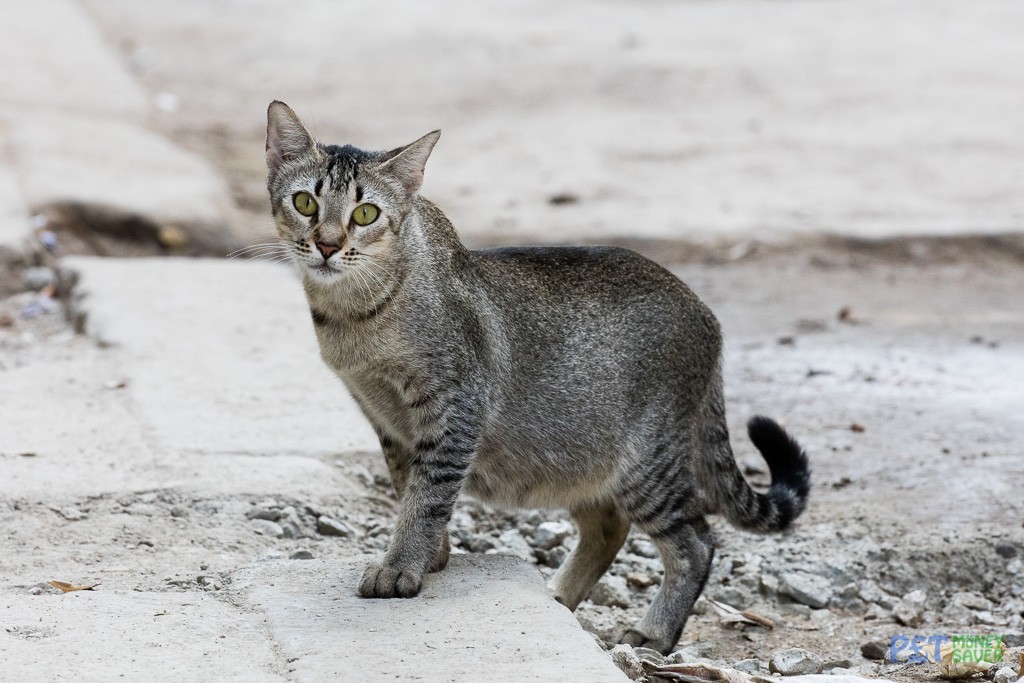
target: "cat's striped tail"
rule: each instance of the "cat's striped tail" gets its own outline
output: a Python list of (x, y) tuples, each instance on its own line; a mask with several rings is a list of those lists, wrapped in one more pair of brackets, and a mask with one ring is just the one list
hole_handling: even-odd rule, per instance
[(771, 485), (765, 493), (756, 492), (746, 480), (733, 457), (722, 415), (722, 422), (717, 425), (706, 425), (705, 437), (712, 437), (704, 443), (708, 451), (710, 469), (704, 471), (706, 483), (710, 485), (717, 510), (738, 528), (764, 533), (782, 531), (805, 509), (810, 490), (810, 469), (807, 456), (797, 442), (779, 425), (769, 417), (757, 416), (748, 422), (748, 435), (766, 461), (771, 475)]

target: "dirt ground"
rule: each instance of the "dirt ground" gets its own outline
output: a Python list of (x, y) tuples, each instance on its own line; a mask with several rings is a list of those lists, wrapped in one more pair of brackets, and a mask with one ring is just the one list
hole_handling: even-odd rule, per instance
[[(757, 537), (716, 522), (720, 546), (704, 596), (770, 618), (775, 628), (728, 626), (707, 602), (700, 603), (679, 644), (685, 655), (731, 664), (752, 657), (765, 664), (776, 651), (797, 646), (816, 652), (832, 667), (911, 680), (930, 680), (929, 668), (884, 664), (863, 658), (860, 646), (901, 633), (1018, 633), (1024, 628), (1024, 500), (1019, 491), (1024, 478), (1024, 425), (1018, 416), (1024, 381), (1024, 315), (1017, 294), (1024, 289), (1024, 267), (1017, 258), (987, 254), (945, 263), (900, 263), (848, 250), (811, 248), (787, 254), (751, 255), (731, 263), (679, 265), (674, 269), (715, 309), (725, 328), (727, 405), (738, 460), (754, 483), (766, 483), (766, 469), (742, 433), (744, 420), (758, 412), (781, 419), (809, 452), (815, 478), (810, 507), (793, 530), (776, 537)], [(98, 453), (82, 453), (89, 472), (66, 471), (67, 483), (31, 477), (48, 453), (33, 451), (33, 431), (49, 424), (30, 425), (0, 449), (5, 468), (16, 476), (0, 495), (3, 573), (26, 590), (49, 590), (42, 581), (57, 579), (147, 590), (216, 592), (231, 582), (233, 570), (259, 558), (308, 556), (327, 558), (380, 552), (387, 544), (395, 504), (382, 460), (376, 453), (336, 462), (362, 489), (304, 500), (246, 495), (208, 495), (159, 485), (165, 463), (146, 452), (141, 435), (124, 433), (117, 418), (126, 407), (108, 351), (68, 329), (58, 307), (27, 320), (20, 315), (33, 296), (25, 293), (0, 304), (0, 376), (30, 372), (54, 392), (81, 396), (83, 414), (66, 423), (54, 415), (56, 429), (108, 430), (122, 444), (138, 439), (139, 457), (124, 471)], [(495, 511), (470, 500), (460, 503), (451, 527), (455, 552), (511, 552), (525, 556), (549, 575), (573, 542), (572, 534), (547, 547), (538, 541), (538, 524), (565, 516), (551, 511)], [(598, 593), (576, 611), (581, 623), (607, 641), (640, 616), (656, 590), (661, 568), (642, 536), (629, 540)], [(911, 625), (896, 622), (900, 599), (918, 589), (927, 597)], [(789, 583), (810, 576), (818, 596), (794, 599)], [(338, 520), (345, 536), (331, 536), (316, 521), (323, 514)]]

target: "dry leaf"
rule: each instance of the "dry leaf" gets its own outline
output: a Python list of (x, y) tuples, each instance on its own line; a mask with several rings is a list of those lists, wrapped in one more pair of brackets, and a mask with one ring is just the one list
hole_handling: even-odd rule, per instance
[(65, 593), (86, 590), (91, 591), (100, 584), (98, 583), (90, 585), (86, 585), (76, 586), (70, 583), (59, 581), (48, 581), (47, 584), (58, 589)]
[(941, 660), (937, 663), (940, 676), (953, 679), (968, 678), (976, 674), (984, 673), (1001, 662), (1006, 646), (1001, 642), (993, 648), (999, 661), (995, 662), (979, 661), (954, 661), (954, 646), (952, 642), (945, 642), (940, 648)]
[(684, 664), (654, 665), (644, 662), (645, 673), (656, 675), (658, 678), (686, 683), (705, 683), (709, 681), (719, 681), (725, 683), (751, 683), (754, 678), (742, 672), (731, 669), (725, 669), (703, 664)]

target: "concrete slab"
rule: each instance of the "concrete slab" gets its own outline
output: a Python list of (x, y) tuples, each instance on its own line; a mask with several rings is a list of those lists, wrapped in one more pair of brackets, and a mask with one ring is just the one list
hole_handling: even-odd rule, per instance
[(95, 592), (81, 591), (59, 595), (30, 595), (23, 591), (0, 593), (0, 659), (3, 663), (1, 678), (11, 681), (106, 681), (116, 678), (139, 681), (240, 681), (267, 682), (288, 680), (262, 619), (206, 594), (118, 592), (99, 589)]
[(22, 109), (31, 114), (41, 110), (58, 110), (71, 114), (89, 113), (141, 121), (149, 112), (146, 96), (123, 67), (80, 4), (69, 0), (11, 0), (0, 4), (0, 24), (3, 28), (3, 38), (0, 42), (0, 62), (6, 66), (0, 72), (0, 98), (8, 115), (12, 108)]
[(375, 435), (342, 384), (321, 362), (300, 282), (290, 268), (270, 264), (178, 259), (121, 260), (78, 257), (64, 260), (64, 269), (78, 274), (74, 306), (85, 318), (86, 331), (104, 344), (116, 345), (122, 350), (123, 370), (137, 413), (157, 444), (175, 451), (320, 456), (379, 449)]
[(239, 573), (234, 580), (245, 603), (261, 609), (293, 670), (288, 673), (297, 681), (347, 681), (360, 682), (406, 680), (475, 682), (480, 680), (621, 682), (628, 681), (571, 614), (550, 597), (537, 570), (517, 558), (495, 555), (485, 556), (455, 555), (446, 571), (427, 576), (422, 594), (411, 600), (363, 600), (354, 593), (365, 562), (358, 561), (337, 565), (314, 561), (261, 563)]

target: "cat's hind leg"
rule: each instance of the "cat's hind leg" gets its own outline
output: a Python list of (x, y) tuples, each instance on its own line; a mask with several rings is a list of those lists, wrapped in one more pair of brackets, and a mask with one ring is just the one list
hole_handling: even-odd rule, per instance
[(695, 601), (699, 596), (708, 577), (714, 549), (714, 536), (709, 524), (703, 517), (688, 518), (681, 515), (661, 522), (647, 529), (661, 556), (665, 570), (662, 584), (644, 617), (635, 627), (626, 630), (619, 641), (636, 647), (643, 646), (668, 654), (675, 647)]
[(572, 510), (571, 514), (579, 530), (578, 543), (552, 578), (550, 586), (555, 598), (569, 609), (574, 610), (590, 591), (611, 564), (626, 538), (631, 524), (611, 505), (595, 505)]

